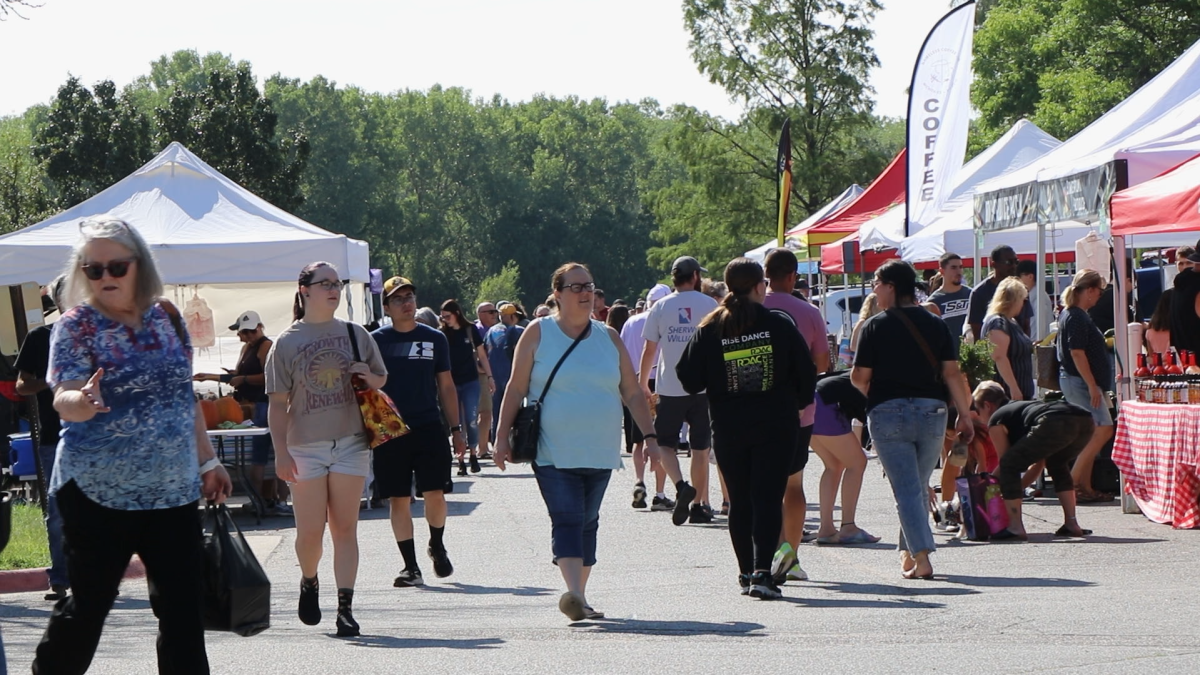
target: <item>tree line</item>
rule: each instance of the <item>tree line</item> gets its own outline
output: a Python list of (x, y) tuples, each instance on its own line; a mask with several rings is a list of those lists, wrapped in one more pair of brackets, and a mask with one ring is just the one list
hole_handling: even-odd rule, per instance
[[(250, 64), (223, 54), (180, 50), (153, 61), (147, 74), (125, 85), (68, 78), (51, 101), (0, 121), (0, 233), (23, 227), (92, 196), (133, 171), (172, 141), (179, 141), (227, 176), (278, 206), (321, 227), (369, 242), (373, 266), (414, 278), (427, 301), (519, 298), (530, 306), (546, 295), (550, 272), (566, 259), (587, 262), (609, 298), (633, 298), (666, 277), (671, 259), (689, 253), (712, 269), (775, 235), (775, 145), (784, 119), (792, 119), (794, 187), (791, 221), (796, 223), (852, 183), (867, 184), (904, 144), (904, 121), (875, 116), (867, 76), (879, 62), (870, 46), (877, 0), (682, 0), (691, 56), (700, 71), (744, 106), (745, 114), (731, 121), (686, 106), (539, 96), (524, 102), (479, 97), (455, 86), (378, 93), (316, 77), (305, 82), (276, 73), (259, 83)], [(1197, 35), (1197, 0), (981, 0), (977, 16), (972, 151), (979, 151), (1021, 117), (1028, 117), (1062, 139), (1086, 125), (1174, 59)]]

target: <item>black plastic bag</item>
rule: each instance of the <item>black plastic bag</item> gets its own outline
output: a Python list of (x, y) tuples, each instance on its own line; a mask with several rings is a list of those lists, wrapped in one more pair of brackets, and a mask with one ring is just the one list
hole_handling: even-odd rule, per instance
[(244, 637), (256, 635), (270, 627), (270, 581), (225, 505), (214, 506), (210, 505), (206, 508), (205, 520), (211, 531), (205, 531), (203, 544), (204, 564), (204, 625), (206, 630), (232, 632)]

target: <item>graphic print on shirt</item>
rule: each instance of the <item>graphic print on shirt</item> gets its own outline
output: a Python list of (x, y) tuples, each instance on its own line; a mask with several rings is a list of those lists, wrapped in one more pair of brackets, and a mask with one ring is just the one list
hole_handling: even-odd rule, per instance
[(434, 344), (431, 342), (413, 342), (406, 345), (402, 345), (402, 349), (407, 348), (408, 353), (407, 357), (410, 359), (421, 360), (433, 360), (434, 356)]
[(680, 324), (692, 324), (692, 311), (690, 307), (680, 307), (679, 310), (679, 315), (678, 319)]
[(774, 365), (774, 357), (770, 330), (738, 337), (721, 339), (727, 380), (726, 386), (729, 392), (761, 392), (768, 391), (773, 387)]
[(321, 338), (301, 347), (298, 357), (308, 364), (304, 371), (306, 387), (303, 413), (309, 414), (319, 412), (327, 408), (345, 405), (354, 399), (348, 376), (350, 344), (347, 336)]

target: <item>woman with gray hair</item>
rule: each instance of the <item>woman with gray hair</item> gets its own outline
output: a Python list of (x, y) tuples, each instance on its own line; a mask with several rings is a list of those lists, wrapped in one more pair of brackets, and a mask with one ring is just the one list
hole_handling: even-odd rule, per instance
[(64, 426), (50, 490), (56, 496), (67, 542), (67, 564), (72, 594), (57, 603), (36, 654), (33, 672), (80, 673), (87, 671), (130, 557), (136, 552), (145, 565), (154, 613), (159, 618), (158, 665), (161, 673), (209, 673), (202, 617), (202, 563), (199, 497), (221, 503), (232, 490), (230, 478), (213, 451), (192, 391), (191, 341), (175, 307), (161, 298), (162, 284), (152, 256), (142, 237), (124, 221), (111, 218), (86, 220), (66, 270), (65, 312), (52, 331), (48, 382), (54, 389), (54, 404)]

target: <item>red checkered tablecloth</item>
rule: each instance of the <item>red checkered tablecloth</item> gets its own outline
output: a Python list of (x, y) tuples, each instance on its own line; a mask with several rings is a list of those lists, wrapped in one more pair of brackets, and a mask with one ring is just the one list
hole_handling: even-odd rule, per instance
[(1156, 522), (1172, 524), (1177, 530), (1200, 527), (1200, 471), (1198, 467), (1200, 456), (1200, 405), (1166, 405), (1124, 401), (1121, 405), (1112, 458), (1124, 476), (1126, 488), (1147, 517)]

